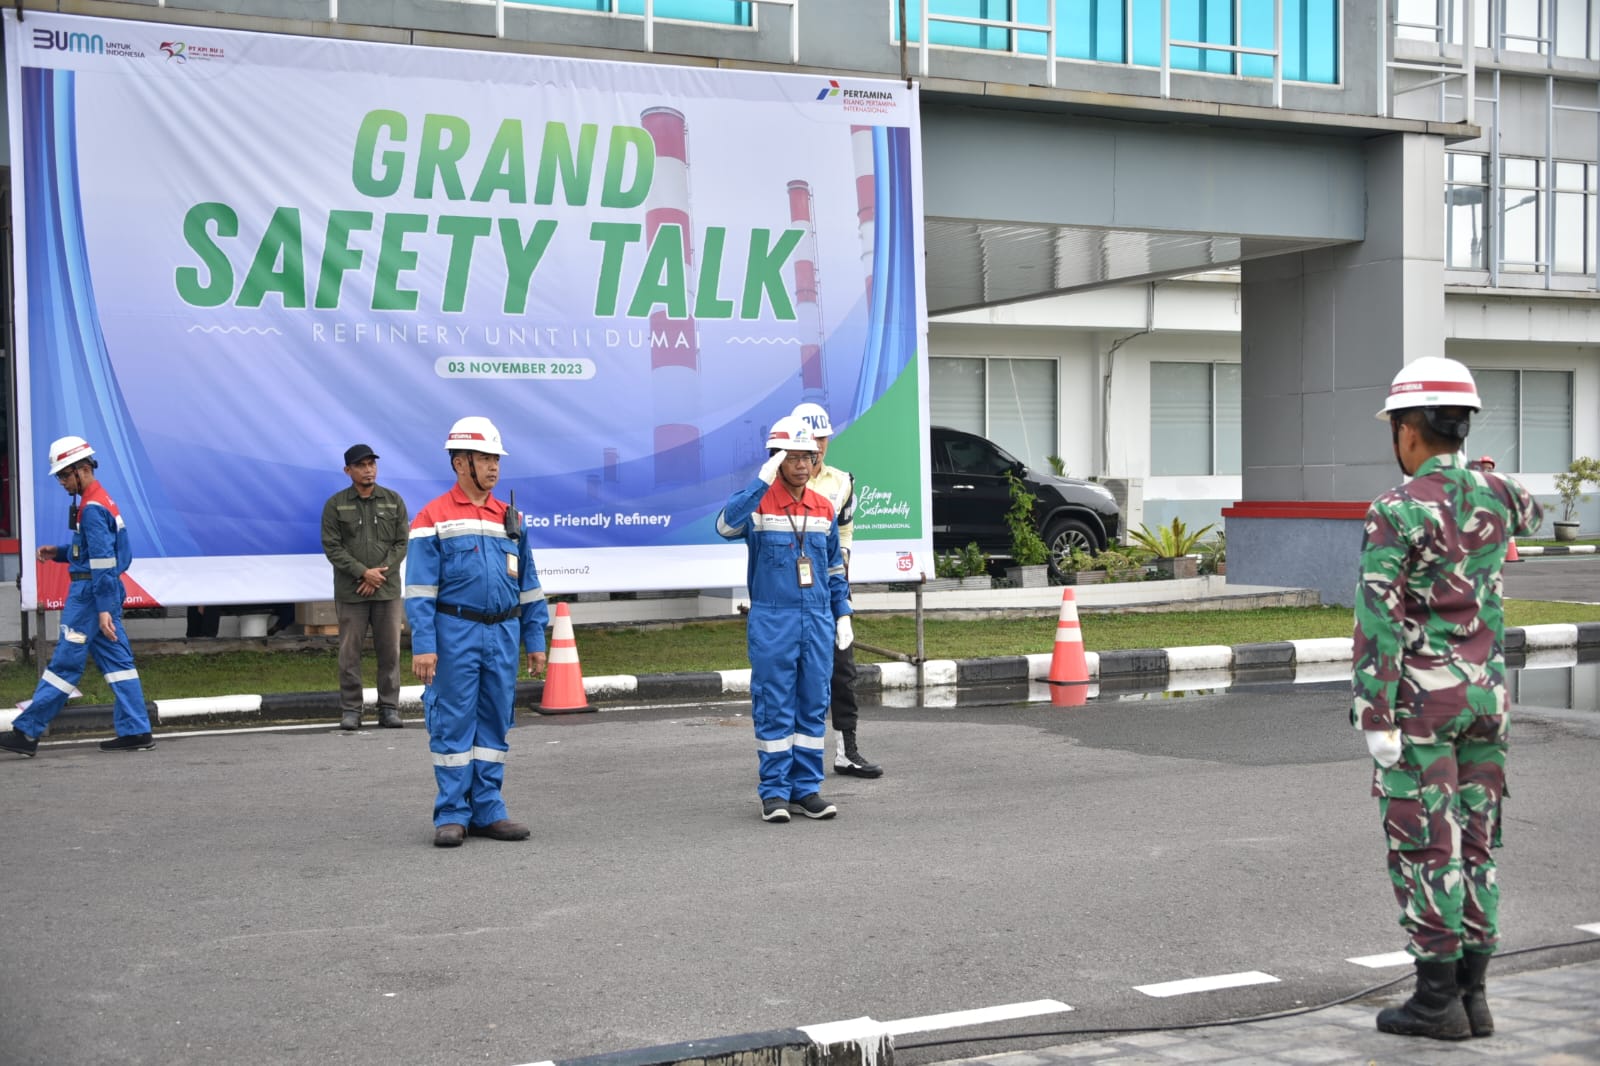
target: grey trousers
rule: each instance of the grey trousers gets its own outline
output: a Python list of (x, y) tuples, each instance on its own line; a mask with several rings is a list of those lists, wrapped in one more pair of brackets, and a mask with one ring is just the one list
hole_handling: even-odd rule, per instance
[(398, 598), (337, 604), (340, 638), (339, 661), (340, 711), (361, 710), (363, 703), (362, 653), (370, 625), (377, 656), (378, 707), (398, 707), (400, 681), (399, 670), (401, 628), (404, 617), (404, 599)]

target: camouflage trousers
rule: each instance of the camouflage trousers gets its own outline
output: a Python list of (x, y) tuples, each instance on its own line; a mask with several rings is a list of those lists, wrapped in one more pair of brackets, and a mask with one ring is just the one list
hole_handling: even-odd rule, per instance
[(1491, 849), (1499, 847), (1508, 723), (1504, 715), (1479, 716), (1465, 710), (1435, 727), (1421, 718), (1402, 720), (1402, 755), (1396, 767), (1376, 769), (1374, 784), (1387, 841), (1389, 875), (1401, 912), (1399, 922), (1409, 935), (1408, 951), (1421, 961), (1446, 961), (1458, 958), (1463, 950), (1491, 954), (1497, 945), (1499, 892)]

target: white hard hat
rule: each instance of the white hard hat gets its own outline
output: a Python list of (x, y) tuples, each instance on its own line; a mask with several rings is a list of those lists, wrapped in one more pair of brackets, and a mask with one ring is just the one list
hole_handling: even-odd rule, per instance
[(800, 403), (792, 412), (790, 416), (803, 422), (809, 427), (813, 436), (819, 438), (832, 436), (832, 428), (828, 413), (821, 405), (810, 402)]
[(1481, 411), (1482, 404), (1471, 372), (1461, 362), (1445, 357), (1430, 356), (1420, 358), (1404, 366), (1394, 377), (1383, 409), (1375, 417), (1386, 421), (1395, 413), (1406, 409), (1437, 407), (1463, 407)]
[(500, 432), (488, 418), (481, 416), (469, 416), (457, 420), (451, 428), (445, 447), (447, 451), (462, 450), (503, 456), (508, 454), (503, 447)]
[(54, 476), (64, 469), (95, 454), (94, 450), (84, 438), (70, 435), (59, 438), (52, 442), (49, 449), (50, 468), (49, 473)]
[(766, 446), (769, 451), (776, 450), (814, 452), (819, 451), (815, 438), (806, 423), (791, 415), (778, 419), (771, 428)]

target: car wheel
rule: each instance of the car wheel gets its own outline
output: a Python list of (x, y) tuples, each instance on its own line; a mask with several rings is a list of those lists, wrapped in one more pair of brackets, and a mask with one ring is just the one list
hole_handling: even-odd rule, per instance
[(1058, 581), (1064, 580), (1064, 562), (1070, 550), (1075, 547), (1093, 553), (1099, 550), (1099, 541), (1088, 525), (1078, 519), (1062, 518), (1051, 522), (1046, 530), (1044, 538), (1050, 554), (1050, 569), (1052, 578)]

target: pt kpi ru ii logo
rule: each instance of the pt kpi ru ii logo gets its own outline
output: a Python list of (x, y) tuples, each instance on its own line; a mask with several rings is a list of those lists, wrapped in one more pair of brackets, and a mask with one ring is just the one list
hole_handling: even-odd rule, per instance
[(890, 114), (898, 107), (898, 101), (895, 93), (885, 90), (854, 89), (841, 86), (837, 80), (829, 79), (826, 86), (819, 91), (815, 101), (832, 103), (849, 112), (871, 114)]
[(225, 59), (224, 48), (188, 43), (180, 41), (165, 41), (160, 44), (160, 49), (168, 61), (182, 65), (192, 60), (204, 61)]

